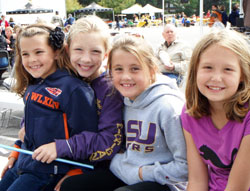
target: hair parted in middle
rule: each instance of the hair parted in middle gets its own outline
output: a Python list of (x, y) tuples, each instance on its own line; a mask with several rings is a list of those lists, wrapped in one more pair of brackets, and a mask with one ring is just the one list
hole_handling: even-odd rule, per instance
[(28, 85), (32, 84), (35, 80), (25, 69), (22, 63), (22, 57), (21, 53), (20, 40), (23, 38), (31, 38), (37, 35), (45, 35), (48, 44), (52, 49), (54, 52), (58, 51), (57, 58), (55, 58), (55, 64), (58, 66), (56, 67), (61, 69), (65, 68), (70, 72), (76, 73), (70, 62), (70, 60), (65, 48), (64, 39), (64, 35), (62, 31), (58, 28), (55, 28), (55, 29), (51, 26), (44, 24), (33, 24), (26, 27), (27, 28), (22, 28), (17, 38), (16, 43), (16, 47), (15, 68), (15, 76), (16, 82), (13, 88), (14, 91), (22, 97), (23, 97), (26, 89)]
[(152, 76), (151, 77), (151, 83), (154, 83), (156, 80), (156, 75), (159, 71), (158, 67), (159, 61), (157, 57), (155, 55), (152, 46), (148, 44), (146, 40), (142, 38), (133, 36), (131, 35), (122, 35), (115, 39), (111, 50), (108, 57), (108, 62), (107, 64), (109, 71), (110, 76), (112, 77), (112, 57), (114, 52), (119, 49), (127, 52), (130, 53), (135, 56), (141, 65), (143, 69), (148, 68)]
[(228, 49), (238, 56), (240, 66), (241, 70), (241, 75), (242, 81), (239, 85), (238, 89), (234, 96), (231, 97), (224, 106), (226, 113), (227, 118), (230, 120), (235, 120), (241, 122), (249, 110), (250, 106), (250, 46), (247, 42), (247, 38), (238, 32), (231, 30), (224, 29), (222, 30), (214, 30), (207, 34), (198, 42), (193, 51), (189, 66), (188, 72), (187, 83), (185, 92), (186, 98), (186, 103), (187, 113), (195, 118), (199, 118), (210, 115), (209, 103), (207, 98), (199, 92), (197, 85), (197, 73), (200, 60), (202, 53), (207, 49), (213, 45), (217, 45)]

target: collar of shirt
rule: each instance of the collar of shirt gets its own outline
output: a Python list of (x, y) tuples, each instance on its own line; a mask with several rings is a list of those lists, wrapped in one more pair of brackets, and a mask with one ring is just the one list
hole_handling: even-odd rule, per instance
[(179, 42), (176, 40), (174, 41), (170, 44), (169, 45), (167, 41), (164, 42), (164, 44), (167, 48), (170, 47), (170, 46), (175, 44)]

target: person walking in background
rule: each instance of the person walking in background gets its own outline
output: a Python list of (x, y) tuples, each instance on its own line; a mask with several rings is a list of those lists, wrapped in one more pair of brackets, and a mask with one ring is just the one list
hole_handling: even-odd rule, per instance
[(225, 9), (225, 6), (223, 5), (221, 5), (220, 8), (222, 19), (222, 21), (221, 21), (224, 25), (226, 28), (228, 19), (227, 13)]
[(9, 24), (7, 20), (5, 19), (5, 15), (2, 15), (1, 18), (0, 22), (0, 26), (2, 30), (2, 35), (6, 36), (5, 35), (5, 28), (9, 26)]
[(181, 115), (182, 124), (187, 146), (188, 174), (188, 186), (187, 191), (201, 190), (205, 191), (247, 191), (250, 187), (250, 153), (249, 151), (250, 141), (250, 52), (249, 45), (246, 38), (241, 34), (233, 30), (221, 30), (214, 31), (204, 36), (198, 43), (194, 49), (188, 72), (186, 91), (186, 103)]
[(116, 24), (116, 25), (114, 29), (118, 29), (118, 32), (120, 30), (120, 26), (119, 17), (117, 14), (115, 18)]
[(215, 20), (215, 16), (218, 16), (216, 18), (220, 19), (218, 20), (222, 22), (222, 14), (220, 10), (219, 10), (217, 5), (213, 4), (212, 7), (212, 12), (210, 16), (208, 24), (210, 28), (211, 27), (212, 27), (215, 21), (213, 20)]
[(75, 22), (75, 18), (71, 15), (73, 14), (69, 14), (67, 19), (65, 23), (64, 22), (64, 26), (71, 25)]
[(211, 13), (209, 9), (206, 14), (206, 18), (210, 18)]
[[(122, 36), (115, 41), (109, 55), (108, 62), (108, 67), (114, 86), (124, 97), (125, 110), (124, 111), (124, 119), (126, 139), (126, 149), (116, 154), (112, 160), (110, 168), (114, 175), (125, 183), (124, 187), (117, 188), (116, 191), (135, 191), (143, 190), (166, 191), (184, 191), (187, 179), (186, 146), (181, 126), (180, 115), (184, 102), (183, 96), (174, 82), (167, 77), (158, 73), (158, 69), (157, 64), (158, 60), (154, 55), (152, 47), (142, 38), (131, 36)], [(110, 184), (111, 180), (106, 183)]]
[(135, 13), (133, 16), (133, 21), (135, 27), (138, 23), (139, 21), (139, 20), (137, 15)]
[(229, 16), (228, 20), (231, 24), (231, 27), (235, 27), (236, 25), (236, 19), (239, 18), (239, 13), (238, 9), (235, 4), (234, 4), (232, 8), (232, 10)]
[(216, 14), (214, 16), (214, 23), (212, 27), (214, 30), (214, 28), (217, 29), (225, 29), (225, 25), (221, 22)]
[(63, 27), (64, 26), (62, 18), (59, 16), (59, 12), (57, 11), (55, 11), (55, 15), (52, 17), (51, 22), (53, 24), (56, 26)]
[[(30, 151), (34, 151), (32, 156), (20, 153), (17, 162), (10, 158), (12, 166), (15, 161), (14, 167), (9, 168), (10, 162), (2, 174), (3, 176), (0, 182), (0, 190), (31, 191), (45, 190), (52, 191), (59, 180), (73, 167), (71, 165), (54, 161), (51, 163), (50, 158), (45, 158), (43, 154), (49, 152), (49, 150), (39, 150), (40, 146), (55, 141), (55, 139), (67, 139), (71, 136), (85, 130), (92, 132), (97, 131), (97, 116), (93, 90), (88, 85), (78, 78), (74, 77), (74, 70), (70, 63), (69, 59), (64, 46), (64, 34), (59, 27), (54, 29), (48, 26), (40, 24), (26, 26), (18, 36), (17, 41), (17, 53), (15, 65), (15, 72), (16, 82), (13, 90), (19, 95), (24, 98), (25, 106), (24, 117), (25, 133), (24, 142), (17, 142), (21, 148)], [(49, 153), (49, 157), (57, 157), (57, 152)], [(58, 148), (62, 150), (65, 148)]]
[(167, 24), (164, 28), (162, 35), (165, 41), (164, 43), (160, 45), (160, 46), (156, 52), (157, 57), (160, 59), (161, 63), (159, 64), (159, 68), (162, 73), (167, 76), (176, 80), (178, 86), (180, 86), (187, 69), (191, 56), (192, 52), (192, 50), (188, 45), (181, 41), (177, 39), (177, 29), (174, 25), (170, 24)]

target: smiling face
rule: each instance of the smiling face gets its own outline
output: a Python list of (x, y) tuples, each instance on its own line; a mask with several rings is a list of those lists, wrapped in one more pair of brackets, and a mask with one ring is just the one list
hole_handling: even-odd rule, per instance
[(132, 100), (135, 100), (137, 96), (139, 96), (145, 89), (149, 87), (151, 80), (151, 76), (148, 67), (142, 67), (142, 66), (136, 57), (132, 54), (126, 51), (119, 49), (118, 49), (113, 52), (111, 63), (112, 63), (111, 67), (113, 83), (116, 89), (125, 97), (127, 97)]
[(100, 34), (96, 32), (90, 32), (88, 33), (79, 33), (74, 35), (70, 44), (69, 49), (69, 53), (71, 62), (73, 66), (77, 71), (79, 75), (83, 77), (88, 78), (92, 80), (96, 78), (100, 75), (100, 68), (105, 56), (105, 50), (104, 41)]
[(28, 73), (35, 78), (45, 78), (56, 71), (57, 67), (55, 62), (56, 54), (53, 50), (48, 44), (47, 41), (47, 37), (44, 35), (36, 35), (32, 37), (22, 37), (20, 40), (20, 48), (22, 63), (25, 69)]
[(210, 105), (217, 104), (221, 104), (221, 107), (225, 101), (232, 97), (236, 92), (238, 88), (239, 84), (241, 80), (241, 70), (238, 57), (235, 53), (228, 49), (221, 46), (215, 44), (209, 47), (201, 54), (197, 74), (197, 85), (199, 90), (209, 101)]

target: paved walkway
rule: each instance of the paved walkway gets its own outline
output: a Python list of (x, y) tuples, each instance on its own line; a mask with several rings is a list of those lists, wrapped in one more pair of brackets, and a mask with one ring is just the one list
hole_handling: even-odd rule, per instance
[[(13, 144), (17, 138), (17, 136), (19, 129), (20, 119), (14, 118), (10, 118), (9, 122), (7, 123), (8, 118), (9, 118), (10, 113), (8, 110), (5, 114), (4, 121), (3, 118), (4, 113), (1, 113), (2, 109), (3, 109), (0, 104), (0, 144), (9, 145), (9, 146), (13, 146)], [(4, 149), (0, 148), (0, 173), (2, 172), (2, 168), (4, 167), (7, 162), (7, 158), (10, 152), (9, 150)], [(2, 92), (7, 92), (10, 91), (3, 86), (2, 85), (2, 81), (0, 81), (0, 97)], [(22, 117), (23, 115), (23, 111), (13, 111), (12, 114), (14, 116)], [(3, 74), (3, 78), (7, 78), (9, 75), (8, 71)]]

